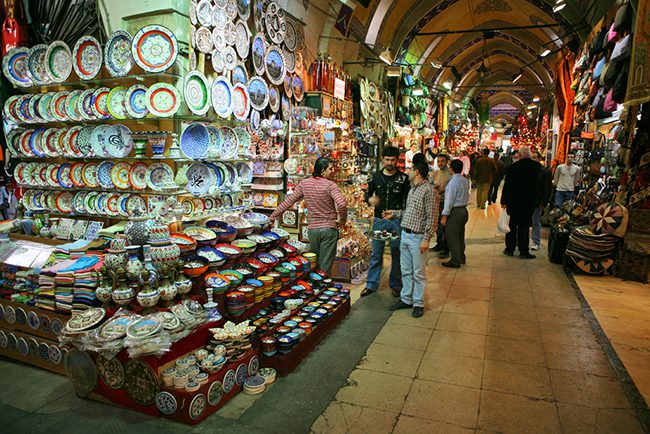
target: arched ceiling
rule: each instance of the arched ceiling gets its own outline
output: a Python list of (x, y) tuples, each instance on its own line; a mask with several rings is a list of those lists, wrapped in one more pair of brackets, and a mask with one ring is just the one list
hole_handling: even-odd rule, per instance
[[(543, 47), (558, 51), (573, 38), (581, 41), (590, 32), (595, 22), (601, 18), (598, 14), (610, 7), (616, 0), (563, 0), (567, 5), (561, 11), (553, 12), (557, 0), (370, 0), (367, 8), (357, 6), (354, 16), (356, 29), (365, 43), (377, 52), (388, 48), (395, 58), (395, 63), (411, 65), (415, 74), (427, 83), (439, 86), (447, 80), (453, 81), (454, 99), (477, 97), (485, 89), (498, 92), (490, 98), (490, 104), (506, 103), (520, 108), (527, 104), (533, 95), (543, 93), (542, 86), (552, 90), (553, 71), (559, 55), (540, 58), (539, 54)], [(437, 69), (431, 65), (432, 59), (443, 63), (443, 68)], [(488, 70), (479, 76), (477, 69), (483, 63)], [(522, 77), (515, 85), (512, 79), (522, 71)], [(487, 33), (480, 29), (496, 29)], [(527, 29), (515, 28), (525, 26), (532, 27)]]

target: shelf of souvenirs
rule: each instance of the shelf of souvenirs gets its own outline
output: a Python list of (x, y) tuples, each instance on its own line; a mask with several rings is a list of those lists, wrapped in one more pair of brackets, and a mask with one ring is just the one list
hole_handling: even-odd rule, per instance
[(156, 73), (150, 73), (132, 74), (119, 77), (105, 77), (88, 80), (70, 81), (58, 83), (52, 83), (44, 85), (37, 85), (26, 87), (14, 86), (14, 89), (20, 91), (28, 93), (32, 93), (56, 90), (81, 89), (99, 85), (104, 86), (112, 84), (120, 84), (126, 82), (145, 82), (154, 80), (157, 82), (169, 82), (176, 81), (182, 77), (180, 74), (165, 72), (160, 72)]
[(109, 122), (115, 122), (120, 123), (124, 122), (145, 124), (158, 123), (162, 121), (200, 122), (201, 123), (225, 125), (226, 126), (248, 126), (249, 122), (232, 119), (210, 118), (188, 114), (184, 115), (180, 114), (167, 117), (150, 116), (146, 116), (142, 118), (123, 118), (121, 119), (112, 117), (104, 119), (92, 119), (70, 120), (61, 121), (61, 120), (38, 122), (21, 122), (12, 124), (20, 127), (37, 126), (75, 125), (100, 125)]
[(254, 173), (253, 178), (273, 178), (275, 179), (279, 178), (283, 178), (284, 176), (282, 172), (266, 172), (268, 173), (259, 174), (255, 174)]
[(340, 102), (352, 105), (352, 101), (348, 99), (341, 99), (337, 97), (336, 97), (331, 93), (324, 91), (310, 90), (305, 92), (306, 97), (307, 96), (312, 95), (318, 95), (327, 96)]
[(283, 191), (285, 187), (281, 184), (276, 185), (274, 184), (252, 184), (251, 188), (252, 190), (267, 191)]
[[(184, 215), (175, 221), (188, 222), (194, 222), (199, 220), (203, 220), (217, 218), (225, 214), (242, 211), (250, 211), (256, 207), (245, 205), (232, 206), (224, 205), (208, 212), (203, 211), (203, 212), (192, 213), (188, 215)], [(32, 211), (42, 212), (47, 214), (51, 217), (58, 217), (84, 219), (118, 220), (123, 221), (127, 221), (141, 219), (141, 217), (119, 215), (97, 214), (73, 213), (66, 213), (51, 211), (44, 209), (33, 209)]]
[(152, 156), (148, 156), (138, 157), (134, 156), (130, 157), (100, 157), (94, 156), (90, 157), (68, 156), (61, 156), (53, 157), (45, 156), (41, 157), (35, 156), (25, 156), (12, 154), (11, 159), (30, 161), (63, 162), (68, 160), (81, 161), (89, 160), (98, 161), (113, 160), (137, 162), (142, 161), (147, 161), (166, 162), (171, 161), (179, 163), (198, 163), (202, 162), (239, 163), (248, 163), (254, 160), (244, 158), (234, 159), (224, 159), (216, 158), (196, 159), (178, 158), (167, 156), (158, 157)]
[(250, 190), (253, 184), (240, 184), (241, 190), (234, 191), (232, 190), (220, 190), (219, 194), (214, 194), (196, 195), (186, 190), (180, 188), (173, 190), (162, 189), (158, 190), (145, 189), (141, 190), (129, 189), (121, 189), (117, 188), (111, 189), (101, 188), (79, 187), (45, 186), (40, 186), (21, 184), (17, 184), (17, 187), (25, 189), (39, 190), (68, 191), (83, 191), (103, 193), (111, 193), (134, 194), (149, 196), (190, 196), (196, 198), (214, 197), (225, 194), (236, 194)]

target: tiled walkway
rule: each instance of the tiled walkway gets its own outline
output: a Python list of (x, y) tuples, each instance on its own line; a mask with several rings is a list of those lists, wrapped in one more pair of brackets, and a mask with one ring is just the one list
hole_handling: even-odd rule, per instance
[[(429, 260), (426, 312), (421, 319), (413, 319), (409, 310), (394, 312), (335, 398), (312, 426), (313, 433), (365, 432), (382, 433), (436, 433), (477, 432), (548, 433), (643, 432), (623, 390), (587, 321), (581, 314), (580, 304), (561, 267), (549, 263), (544, 252), (539, 252), (537, 259), (528, 261), (503, 255), (503, 236), (496, 233), (498, 207), (492, 206), (485, 210), (472, 209), (468, 226), (467, 266), (457, 271), (443, 268), (434, 256)], [(370, 297), (384, 297), (387, 307), (393, 299), (386, 292)]]

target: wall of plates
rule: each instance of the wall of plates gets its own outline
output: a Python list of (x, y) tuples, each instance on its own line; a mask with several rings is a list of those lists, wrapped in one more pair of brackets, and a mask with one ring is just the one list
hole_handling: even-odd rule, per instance
[(394, 136), (395, 113), (393, 95), (373, 82), (364, 78), (360, 78), (359, 83), (361, 96), (360, 107), (362, 116), (361, 123), (361, 128), (363, 133), (373, 133), (382, 138), (384, 131), (390, 137)]

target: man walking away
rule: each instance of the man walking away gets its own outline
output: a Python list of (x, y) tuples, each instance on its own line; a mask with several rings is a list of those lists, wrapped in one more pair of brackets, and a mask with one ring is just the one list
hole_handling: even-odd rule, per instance
[(413, 307), (412, 316), (417, 319), (423, 315), (424, 301), (424, 294), (426, 286), (426, 263), (430, 240), (437, 228), (438, 202), (434, 188), (427, 180), (428, 167), (424, 159), (418, 160), (414, 159), (412, 168), (407, 170), (412, 186), (409, 192), (406, 207), (402, 215), (401, 252), (401, 263), (403, 286), (399, 300), (390, 307), (391, 311)]
[[(400, 218), (396, 215), (390, 218), (383, 217), (386, 211), (402, 211), (405, 206), (410, 184), (407, 174), (396, 169), (400, 151), (395, 147), (389, 146), (384, 148), (382, 157), (383, 169), (374, 173), (372, 179), (369, 183), (365, 198), (367, 203), (375, 208), (373, 230), (401, 233)], [(362, 297), (372, 294), (378, 289), (382, 271), (385, 241), (372, 240), (372, 251), (366, 287), (361, 293)], [(389, 284), (395, 297), (399, 296), (402, 288), (402, 280), (400, 264), (400, 239), (389, 240), (391, 256), (391, 268), (389, 280)]]
[(562, 207), (563, 203), (573, 198), (575, 190), (580, 181), (580, 169), (577, 165), (573, 164), (574, 154), (567, 154), (567, 163), (558, 165), (555, 172), (554, 180), (554, 184), (556, 188), (555, 201), (555, 206), (559, 208)]
[(488, 195), (488, 203), (490, 204), (497, 203), (498, 190), (504, 175), (504, 169), (505, 167), (502, 161), (498, 152), (495, 152), (494, 158), (497, 169), (497, 171), (493, 179)]
[[(541, 218), (544, 211), (550, 200), (552, 192), (553, 175), (551, 169), (543, 166), (540, 175), (540, 205), (534, 210), (532, 222), (532, 243), (531, 250), (539, 250), (541, 242)], [(532, 159), (541, 164), (541, 155), (539, 151), (533, 153)]]
[[(446, 187), (452, 175), (451, 170), (449, 167), (449, 157), (445, 154), (440, 153), (436, 159), (436, 164), (437, 170), (430, 173), (429, 175), (430, 181), (433, 185), (440, 199), (439, 210), (442, 211), (444, 204), (444, 196)], [(435, 252), (440, 252), (440, 257), (448, 257), (449, 253), (445, 237), (444, 227), (439, 224), (436, 236), (436, 245), (431, 250)], [(442, 214), (439, 214), (438, 221), (442, 218)]]
[(489, 157), (489, 149), (484, 148), (482, 152), (482, 156), (474, 161), (475, 169), (474, 173), (477, 186), (477, 207), (481, 209), (485, 209), (485, 203), (488, 199), (488, 193), (497, 170), (495, 160)]
[(451, 256), (450, 261), (442, 263), (443, 266), (451, 268), (460, 268), (461, 264), (466, 264), (465, 249), (465, 226), (468, 220), (468, 216), (467, 205), (469, 197), (469, 181), (462, 174), (463, 166), (461, 160), (453, 160), (451, 163), (451, 168), (453, 175), (445, 191), (444, 208), (442, 212), (442, 218), (441, 223), (445, 228), (447, 242)]

